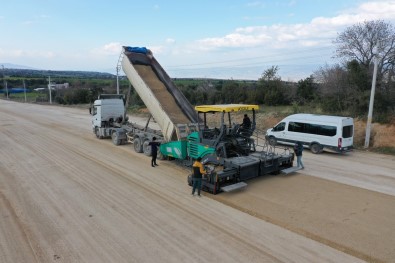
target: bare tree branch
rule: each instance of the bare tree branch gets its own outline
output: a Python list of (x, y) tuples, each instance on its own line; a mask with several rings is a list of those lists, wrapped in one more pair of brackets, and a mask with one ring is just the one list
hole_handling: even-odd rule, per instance
[(346, 61), (354, 60), (355, 59), (368, 69), (375, 55), (380, 56), (380, 62), (379, 67), (380, 71), (380, 75), (382, 75), (394, 68), (395, 58), (395, 30), (393, 26), (381, 20), (375, 21), (366, 21), (352, 26), (346, 29), (344, 32), (340, 33), (334, 42), (337, 46), (336, 53), (336, 57), (341, 58)]

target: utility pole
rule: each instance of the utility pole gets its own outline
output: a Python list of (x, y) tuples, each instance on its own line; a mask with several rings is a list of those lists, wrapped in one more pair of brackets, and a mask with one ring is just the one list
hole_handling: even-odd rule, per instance
[(116, 70), (117, 76), (116, 81), (117, 79), (117, 86), (116, 84), (117, 88), (117, 93), (119, 96), (119, 67), (117, 64)]
[(378, 66), (379, 58), (377, 54), (374, 57), (374, 68), (372, 84), (371, 91), (369, 107), (368, 115), (367, 120), (366, 131), (364, 148), (368, 148), (369, 146), (370, 137), (371, 131), (371, 126), (373, 110), (374, 101), (376, 82), (377, 70)]
[(27, 102), (26, 95), (26, 91), (25, 80), (23, 80), (24, 93), (25, 103)]
[(124, 55), (122, 51), (121, 51), (117, 64), (116, 68), (117, 80), (117, 93), (119, 96), (119, 73), (121, 69), (121, 64), (123, 56)]
[(5, 72), (4, 65), (2, 65), (2, 69), (3, 83), (4, 87), (6, 91), (6, 96), (8, 100), (8, 90), (7, 83), (5, 79)]
[(49, 77), (49, 81), (48, 79), (49, 83), (48, 85), (49, 93), (50, 104), (52, 104), (51, 91), (51, 84), (50, 75)]
[(7, 81), (5, 81), (6, 95), (7, 99), (9, 99), (8, 89), (8, 85)]

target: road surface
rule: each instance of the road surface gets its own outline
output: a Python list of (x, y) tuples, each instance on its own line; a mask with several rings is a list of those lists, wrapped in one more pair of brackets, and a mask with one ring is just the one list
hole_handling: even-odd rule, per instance
[(346, 156), (305, 154), (304, 159), (307, 168), (301, 173), (285, 176), (265, 176), (248, 182), (248, 187), (242, 191), (217, 195), (204, 194), (202, 198), (191, 196), (186, 180), (188, 171), (168, 161), (161, 161), (159, 167), (150, 168), (150, 158), (134, 152), (131, 145), (114, 146), (110, 140), (98, 140), (91, 132), (89, 111), (73, 108), (16, 103), (0, 99), (0, 262), (364, 262), (392, 262), (395, 257), (395, 212), (394, 181), (395, 159), (391, 156), (355, 152)]

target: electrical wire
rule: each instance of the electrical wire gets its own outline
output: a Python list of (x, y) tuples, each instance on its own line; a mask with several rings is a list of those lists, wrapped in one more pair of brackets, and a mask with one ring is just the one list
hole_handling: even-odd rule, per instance
[[(173, 71), (178, 71), (206, 69), (217, 69), (238, 68), (242, 68), (254, 66), (263, 66), (269, 64), (278, 64), (278, 62), (302, 60), (304, 61), (303, 65), (305, 65), (308, 59), (313, 59), (318, 57), (317, 55), (322, 58), (323, 54), (322, 51), (329, 51), (328, 47), (313, 48), (311, 49), (299, 50), (296, 52), (288, 51), (290, 52), (283, 52), (280, 54), (276, 54), (254, 57), (242, 58), (238, 59), (215, 61), (216, 62), (198, 63), (177, 65), (171, 66), (167, 66), (166, 68)], [(240, 63), (228, 64), (232, 62), (242, 62)], [(221, 66), (219, 65), (226, 63), (229, 65)], [(252, 61), (261, 59), (261, 61), (253, 62)], [(292, 65), (298, 66), (295, 64), (287, 64)], [(310, 55), (303, 55), (307, 53)], [(315, 55), (314, 53), (320, 53)], [(271, 60), (264, 60), (269, 59)]]

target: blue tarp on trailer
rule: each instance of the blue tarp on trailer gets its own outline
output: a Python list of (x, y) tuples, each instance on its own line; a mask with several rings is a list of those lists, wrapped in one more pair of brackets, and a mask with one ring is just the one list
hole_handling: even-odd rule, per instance
[(148, 53), (148, 49), (145, 47), (127, 47), (126, 50), (130, 52), (139, 53), (146, 54)]

